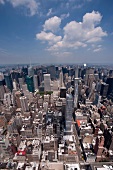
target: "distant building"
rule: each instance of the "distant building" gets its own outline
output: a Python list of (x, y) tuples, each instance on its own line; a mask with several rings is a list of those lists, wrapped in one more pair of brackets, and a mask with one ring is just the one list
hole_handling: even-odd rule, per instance
[(29, 110), (28, 106), (28, 102), (26, 97), (22, 96), (24, 97), (20, 97), (20, 100), (22, 111), (25, 112)]
[(65, 87), (61, 87), (60, 90), (60, 98), (66, 98), (66, 88)]
[(33, 77), (34, 85), (34, 89), (37, 90), (38, 88), (38, 79), (37, 75), (34, 75)]
[(26, 79), (27, 87), (30, 92), (34, 92), (34, 87), (33, 76), (27, 76)]
[(50, 74), (44, 74), (44, 91), (51, 91), (51, 86), (50, 85), (51, 81), (50, 78)]
[(61, 70), (59, 77), (59, 87), (64, 87), (63, 76), (63, 72)]
[(71, 94), (67, 94), (66, 97), (66, 131), (71, 131), (72, 124), (72, 120), (73, 106), (73, 98)]
[(28, 76), (33, 76), (34, 74), (34, 70), (32, 66), (31, 65), (28, 69)]
[(11, 74), (5, 74), (4, 76), (5, 82), (7, 87), (12, 91), (13, 87), (11, 76)]
[(108, 92), (109, 84), (103, 83), (101, 85), (100, 95), (104, 97), (106, 97)]

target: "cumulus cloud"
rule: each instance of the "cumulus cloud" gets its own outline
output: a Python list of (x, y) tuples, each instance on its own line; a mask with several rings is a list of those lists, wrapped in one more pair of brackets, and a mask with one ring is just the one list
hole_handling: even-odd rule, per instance
[(1, 5), (2, 4), (5, 4), (5, 1), (4, 0), (0, 0)]
[(50, 17), (47, 21), (46, 19), (44, 26), (43, 24), (44, 31), (50, 30), (49, 31), (55, 32), (59, 30), (59, 27), (61, 23), (61, 18), (60, 18), (56, 16), (55, 16), (51, 18)]
[(36, 0), (0, 0), (0, 3), (4, 4), (6, 2), (12, 3), (10, 4), (15, 8), (21, 6), (25, 7), (27, 10), (27, 14), (31, 16), (35, 15), (36, 14), (38, 9), (39, 3), (38, 4)]
[[(46, 49), (49, 51), (59, 51), (64, 50), (62, 51), (69, 49), (67, 50), (71, 49), (75, 50), (79, 48), (85, 48), (90, 45), (94, 45), (93, 51), (96, 52), (101, 51), (101, 45), (98, 45), (98, 44), (102, 39), (103, 37), (107, 36), (107, 32), (103, 31), (103, 30), (99, 25), (102, 19), (101, 13), (93, 11), (90, 13), (86, 13), (83, 17), (83, 18), (82, 22), (72, 21), (66, 24), (62, 30), (63, 36), (57, 36), (51, 32), (54, 32), (59, 29), (59, 27), (61, 23), (61, 18), (60, 18), (56, 16), (51, 18), (46, 21), (43, 27), (44, 29), (45, 30), (39, 34), (37, 34), (42, 36), (42, 33), (44, 34), (44, 39), (43, 38), (41, 39), (40, 36), (36, 37), (38, 38), (36, 39), (43, 40), (46, 39), (49, 43), (49, 47)], [(48, 37), (48, 33), (46, 33), (47, 30), (52, 31), (50, 32), (49, 33), (49, 37), (52, 37), (53, 41), (50, 40), (46, 37)], [(51, 45), (50, 43), (51, 41)], [(58, 22), (55, 22), (56, 21)]]
[(63, 38), (61, 36), (57, 36), (52, 33), (51, 32), (47, 33), (43, 31), (41, 33), (37, 34), (36, 35), (36, 39), (38, 39), (44, 41), (48, 41), (50, 45), (51, 44), (55, 43), (61, 40)]

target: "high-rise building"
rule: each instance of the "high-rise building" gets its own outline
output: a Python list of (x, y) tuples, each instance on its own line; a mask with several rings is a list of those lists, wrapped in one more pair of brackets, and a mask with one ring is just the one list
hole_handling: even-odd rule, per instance
[(16, 91), (15, 94), (16, 105), (19, 109), (21, 106), (20, 100), (21, 94), (21, 92), (20, 91)]
[(66, 88), (65, 87), (61, 87), (60, 90), (60, 98), (66, 98)]
[(4, 97), (5, 90), (4, 86), (5, 82), (4, 84), (4, 77), (2, 73), (0, 73), (0, 99), (2, 99), (3, 101)]
[(109, 83), (108, 91), (108, 95), (113, 92), (113, 78), (108, 78), (106, 82), (108, 85)]
[(31, 65), (28, 69), (28, 76), (34, 76), (34, 70), (32, 66)]
[(72, 127), (72, 120), (73, 106), (73, 98), (71, 94), (67, 94), (66, 97), (66, 117), (65, 115), (66, 119), (65, 117), (66, 123), (66, 131), (69, 132), (71, 131)]
[(52, 65), (48, 67), (48, 73), (49, 73), (52, 80), (56, 78), (56, 69), (54, 65)]
[(37, 90), (38, 88), (38, 79), (37, 75), (34, 75), (33, 77), (34, 85), (34, 89)]
[(50, 85), (51, 81), (50, 78), (50, 74), (44, 74), (44, 91), (51, 91), (51, 86)]
[(108, 96), (107, 95), (109, 85), (105, 83), (102, 83), (101, 86), (100, 95), (104, 97)]
[(24, 97), (20, 97), (20, 100), (22, 111), (25, 112), (29, 110), (28, 106), (28, 102), (26, 97), (22, 96)]
[(13, 95), (10, 93), (5, 93), (4, 96), (4, 102), (5, 106), (11, 107), (9, 106), (12, 106), (10, 105), (14, 103), (13, 100)]
[(75, 82), (74, 93), (74, 107), (77, 108), (78, 104), (78, 86), (79, 78), (75, 78)]
[(6, 85), (10, 90), (11, 92), (13, 88), (13, 86), (11, 76), (11, 74), (5, 74), (4, 77)]
[(75, 72), (75, 78), (78, 78), (78, 67), (76, 67)]
[(27, 76), (26, 79), (27, 87), (30, 92), (34, 92), (34, 86), (33, 77), (31, 76)]
[(13, 84), (13, 88), (14, 90), (18, 90), (18, 86), (16, 80), (14, 78)]
[(63, 76), (63, 72), (61, 70), (59, 77), (59, 85), (60, 89), (62, 87), (64, 87)]
[(24, 85), (24, 79), (23, 78), (19, 78), (19, 86), (21, 90), (22, 88), (23, 83)]

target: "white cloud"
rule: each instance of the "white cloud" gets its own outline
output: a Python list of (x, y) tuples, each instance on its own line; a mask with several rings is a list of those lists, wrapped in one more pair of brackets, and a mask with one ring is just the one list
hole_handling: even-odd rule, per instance
[[(88, 49), (90, 44), (94, 52), (97, 52), (101, 50), (101, 45), (98, 45), (98, 41), (99, 43), (103, 38), (103, 37), (107, 36), (107, 33), (104, 31), (102, 29), (99, 25), (101, 21), (102, 17), (100, 13), (98, 12), (92, 11), (92, 13), (86, 13), (83, 17), (83, 18), (82, 22), (72, 21), (66, 24), (63, 29), (62, 32), (63, 32), (62, 37), (60, 36), (56, 36), (55, 34), (51, 33), (52, 32), (54, 32), (59, 29), (60, 24), (62, 19), (56, 16), (51, 18), (46, 21), (43, 27), (44, 27), (44, 31), (43, 30), (40, 34), (36, 34), (39, 36), (37, 38), (43, 41), (45, 40), (49, 42), (49, 45), (47, 49), (48, 51), (53, 52), (69, 50), (75, 50), (79, 48), (84, 48), (88, 47)], [(45, 32), (43, 32), (47, 30), (51, 31), (51, 32), (47, 33)]]
[(59, 31), (59, 29), (61, 22), (61, 18), (60, 18), (56, 16), (53, 17), (45, 21), (45, 24), (43, 25), (44, 31), (50, 30), (48, 31), (56, 32), (58, 29)]
[(48, 11), (47, 16), (50, 16), (52, 13), (52, 9), (51, 7)]
[(67, 18), (71, 15), (68, 13), (66, 14), (62, 14), (60, 18), (63, 19)]
[(98, 12), (92, 11), (92, 13), (86, 13), (83, 17), (83, 26), (86, 30), (86, 28), (89, 29), (94, 29), (95, 26), (100, 23), (100, 22), (102, 18), (101, 14)]
[(96, 48), (98, 49), (94, 49), (93, 52), (98, 52), (102, 50), (102, 48)]
[[(5, 0), (10, 3), (11, 3), (14, 8), (21, 6), (25, 7), (27, 10), (27, 14), (31, 16), (35, 15), (37, 12), (39, 4), (36, 0)], [(6, 2), (4, 0), (0, 0), (2, 2)]]
[(47, 41), (50, 43), (48, 44), (52, 44), (56, 43), (62, 39), (62, 37), (61, 36), (57, 36), (52, 33), (51, 32), (47, 33), (43, 31), (41, 33), (37, 34), (36, 35), (36, 39), (38, 39), (43, 41)]
[(0, 4), (5, 4), (5, 1), (4, 0), (0, 0)]
[(107, 36), (107, 33), (103, 31), (101, 27), (96, 27), (97, 23), (99, 24), (100, 20), (101, 22), (102, 16), (101, 17), (100, 13), (93, 11), (92, 13), (88, 13), (83, 16), (83, 22), (80, 22), (72, 21), (69, 23), (63, 28), (64, 32), (64, 36), (62, 41), (69, 44), (69, 43), (74, 46), (78, 41), (80, 45), (80, 46), (84, 47), (88, 43), (93, 43), (101, 41), (104, 36)]

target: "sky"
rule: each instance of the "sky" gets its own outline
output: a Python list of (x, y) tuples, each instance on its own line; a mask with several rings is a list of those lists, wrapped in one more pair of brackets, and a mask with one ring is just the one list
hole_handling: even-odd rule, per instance
[(104, 64), (108, 63), (113, 64), (113, 0), (0, 0), (0, 64), (20, 64), (33, 63), (48, 64), (57, 63), (55, 64), (66, 63), (72, 64), (75, 63), (95, 63)]

